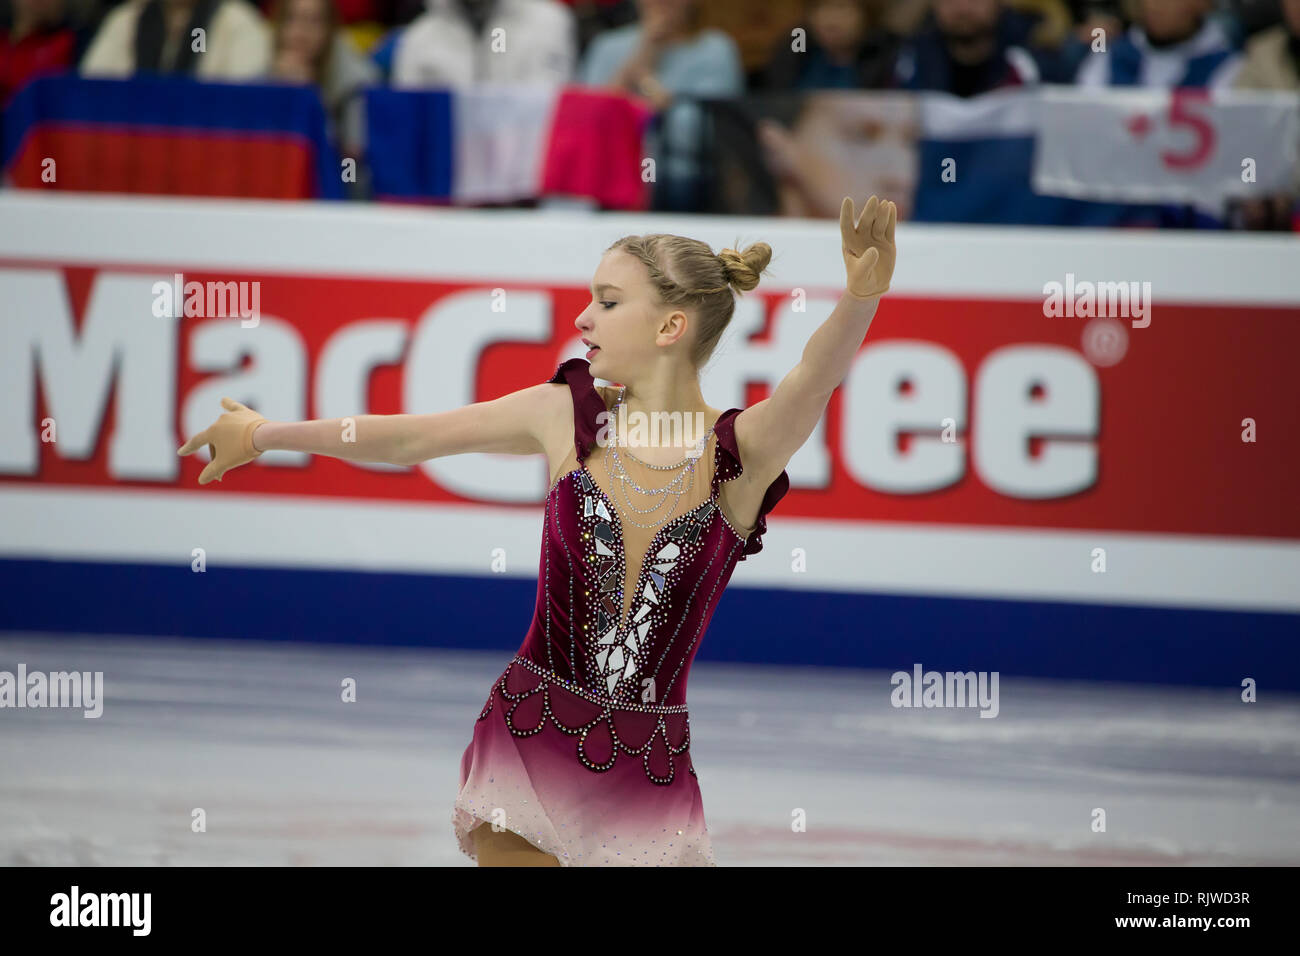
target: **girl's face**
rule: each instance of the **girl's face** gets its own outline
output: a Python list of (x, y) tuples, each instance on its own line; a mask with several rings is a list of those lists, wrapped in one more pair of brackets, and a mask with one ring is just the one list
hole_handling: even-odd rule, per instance
[(1140, 10), (1140, 19), (1149, 37), (1156, 41), (1179, 40), (1185, 38), (1196, 32), (1209, 11), (1210, 5), (1206, 0), (1143, 0)]
[(325, 54), (330, 38), (328, 14), (321, 0), (288, 0), (281, 31), (280, 45), (297, 53), (308, 63), (315, 63)]
[(592, 376), (614, 382), (625, 383), (638, 377), (637, 373), (663, 355), (661, 348), (685, 335), (688, 328), (687, 316), (681, 310), (659, 303), (655, 298), (646, 268), (639, 260), (620, 250), (611, 250), (604, 255), (592, 281), (593, 300), (574, 322), (587, 345), (597, 347), (586, 353)]
[(831, 50), (852, 49), (860, 42), (865, 26), (862, 9), (857, 0), (822, 0), (812, 7), (809, 18), (809, 26), (818, 43)]

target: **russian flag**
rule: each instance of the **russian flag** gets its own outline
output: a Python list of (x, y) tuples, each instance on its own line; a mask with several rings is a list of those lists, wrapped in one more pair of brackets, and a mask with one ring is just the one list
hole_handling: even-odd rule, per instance
[(209, 83), (187, 78), (141, 76), (128, 79), (85, 79), (71, 74), (37, 79), (21, 90), (4, 113), (2, 167), (14, 187), (28, 188), (250, 198), (343, 198), (339, 159), (328, 139), (325, 113), (317, 91), (305, 86)]

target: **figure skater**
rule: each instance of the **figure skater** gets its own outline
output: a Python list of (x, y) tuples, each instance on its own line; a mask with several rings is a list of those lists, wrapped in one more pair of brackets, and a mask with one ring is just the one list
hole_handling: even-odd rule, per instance
[[(430, 415), (356, 415), (354, 441), (343, 442), (342, 419), (287, 423), (268, 421), (239, 403), (224, 397), (225, 414), (178, 449), (185, 456), (208, 444), (212, 457), (197, 479), (202, 486), (273, 448), (406, 465), (461, 453), (546, 454), (550, 466), (534, 618), (520, 648), (491, 688), (463, 757), (452, 821), (459, 847), (482, 866), (715, 865), (691, 754), (686, 695), (689, 670), (718, 600), (738, 562), (761, 550), (766, 516), (790, 488), (785, 466), (815, 427), (863, 341), (894, 270), (896, 206), (871, 196), (856, 223), (854, 202), (846, 196), (839, 213), (847, 289), (770, 397), (748, 408), (720, 411), (705, 404), (697, 378), (733, 314), (734, 292), (754, 289), (772, 254), (765, 242), (714, 254), (703, 241), (662, 234), (623, 237), (608, 248), (593, 277), (591, 304), (574, 321), (590, 351), (560, 365), (551, 380), (489, 401)], [(664, 411), (683, 413), (682, 421), (713, 422), (702, 434), (673, 443), (645, 437), (645, 422), (665, 422)], [(594, 376), (622, 386), (595, 386)]]

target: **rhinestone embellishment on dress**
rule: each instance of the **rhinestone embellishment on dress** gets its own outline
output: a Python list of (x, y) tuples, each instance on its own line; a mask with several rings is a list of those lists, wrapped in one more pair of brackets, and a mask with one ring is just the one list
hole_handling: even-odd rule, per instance
[[(526, 658), (516, 656), (495, 684), (479, 717), (483, 720), (492, 711), (498, 693), (508, 705), (503, 718), (513, 736), (528, 737), (541, 733), (548, 722), (566, 734), (578, 736), (577, 755), (583, 765), (594, 772), (606, 772), (614, 766), (620, 752), (640, 757), (646, 777), (658, 785), (670, 785), (676, 777), (676, 756), (688, 751), (690, 743), (689, 718), (686, 705), (661, 706), (641, 704), (623, 705), (595, 694), (543, 668)], [(571, 727), (556, 716), (552, 695), (568, 693), (600, 708), (595, 718)], [(656, 715), (650, 735), (638, 746), (632, 746), (616, 730), (618, 711)], [(508, 690), (511, 672), (516, 666), (542, 678), (534, 687), (518, 692)], [(609, 758), (602, 763), (593, 762), (587, 751), (588, 739), (594, 733), (607, 737), (610, 748)], [(520, 707), (536, 697), (541, 701), (535, 726), (519, 726), (516, 715)], [(675, 747), (672, 742), (668, 718), (681, 715), (680, 731), (682, 739)], [(657, 755), (667, 768), (666, 775), (654, 773), (652, 757)]]
[(605, 494), (584, 469), (575, 473), (580, 484), (585, 542), (591, 545), (586, 558), (596, 566), (598, 600), (592, 604), (593, 645), (594, 679), (601, 682), (612, 698), (633, 701), (639, 700), (640, 689), (637, 678), (650, 672), (644, 653), (652, 628), (664, 617), (669, 606), (669, 579), (687, 549), (697, 544), (716, 508), (712, 498), (668, 523), (652, 539), (636, 582), (628, 621), (621, 627), (626, 579), (626, 559)]

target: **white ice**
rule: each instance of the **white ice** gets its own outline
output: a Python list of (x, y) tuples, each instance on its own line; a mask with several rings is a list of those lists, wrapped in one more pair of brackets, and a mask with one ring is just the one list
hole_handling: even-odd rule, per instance
[[(695, 663), (690, 684), (692, 750), (719, 865), (965, 864), (1095, 865), (1300, 863), (1300, 697), (1270, 693), (1264, 680), (1258, 703), (1242, 703), (1237, 686), (1215, 690), (1039, 681), (1001, 676), (999, 716), (981, 719), (975, 709), (894, 709), (888, 672)], [(106, 702), (100, 719), (58, 709), (0, 709), (0, 865), (473, 865), (457, 848), (449, 822), (460, 760), (487, 692), (511, 653), (10, 634), (0, 635), (0, 671), (104, 671)], [(342, 702), (341, 682), (356, 679), (357, 702)], [(206, 814), (206, 833), (190, 828), (196, 807)], [(1106, 832), (1093, 830), (1094, 807), (1105, 809)], [(801, 810), (807, 829), (791, 826)]]

